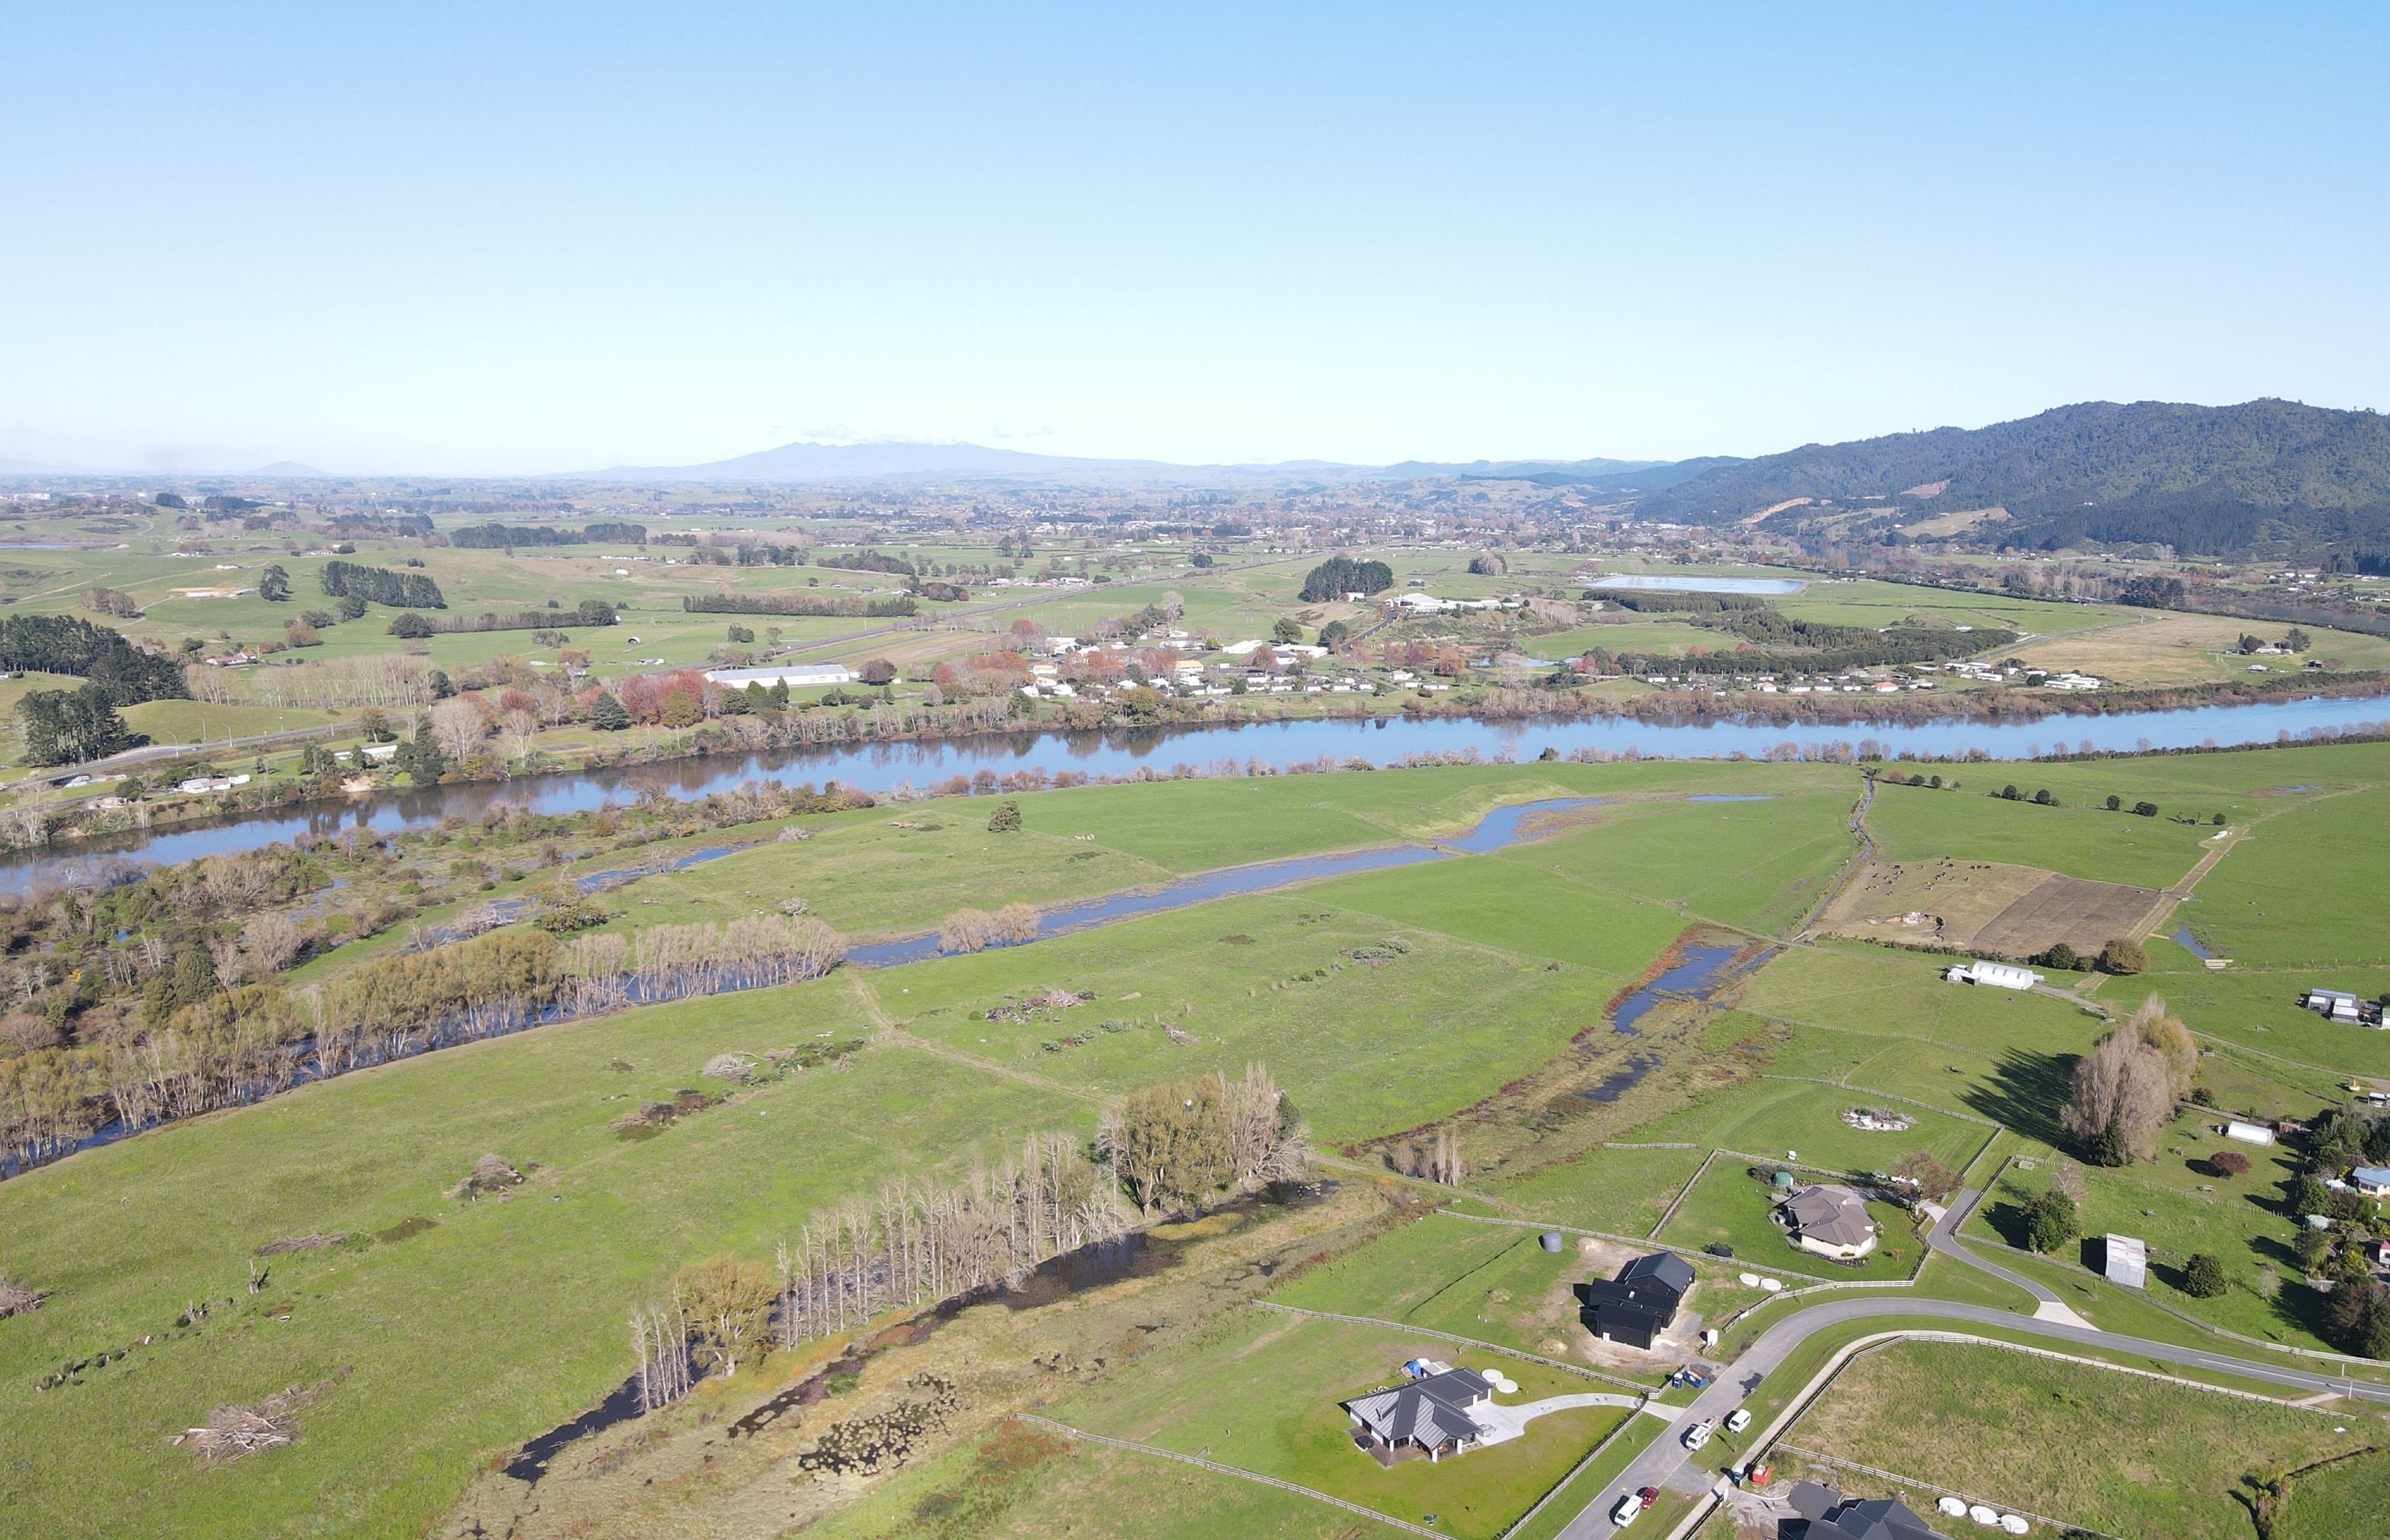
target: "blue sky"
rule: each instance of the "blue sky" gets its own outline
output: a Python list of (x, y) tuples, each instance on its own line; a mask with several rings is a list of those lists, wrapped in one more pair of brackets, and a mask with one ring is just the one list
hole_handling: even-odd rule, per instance
[(2270, 393), (2339, 406), (2390, 406), (2389, 9), (2376, 6), (12, 6), (0, 22), (0, 456), (140, 468), (299, 459), (331, 469), (511, 472), (718, 458), (800, 437), (968, 439), (1050, 452), (1209, 460), (1741, 454), (1945, 423), (1975, 425), (2082, 398), (2232, 401)]

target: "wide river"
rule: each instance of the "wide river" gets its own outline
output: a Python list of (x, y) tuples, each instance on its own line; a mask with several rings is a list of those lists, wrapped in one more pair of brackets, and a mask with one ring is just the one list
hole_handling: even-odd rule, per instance
[(1330, 757), (1383, 765), (1413, 754), (1465, 752), (1533, 758), (1548, 747), (1564, 756), (1580, 748), (1684, 760), (1764, 754), (1787, 743), (1805, 748), (1873, 739), (1898, 752), (1947, 759), (1979, 750), (1997, 759), (2015, 760), (2085, 748), (2115, 751), (2267, 743), (2324, 732), (2372, 729), (2390, 715), (2390, 700), (2315, 698), (2281, 702), (1998, 724), (1960, 721), (1822, 725), (1733, 722), (1672, 725), (1610, 717), (1487, 721), (1471, 718), (1321, 720), (1122, 732), (1046, 733), (687, 759), (652, 765), (401, 791), (362, 801), (185, 825), (159, 832), (84, 841), (0, 861), (0, 891), (21, 892), (42, 878), (69, 877), (80, 857), (109, 853), (163, 864), (248, 850), (311, 832), (328, 836), (353, 828), (384, 833), (430, 826), (449, 814), (472, 818), (495, 804), (523, 805), (546, 814), (584, 810), (652, 791), (690, 798), (757, 779), (849, 785), (880, 793), (907, 783), (919, 789), (958, 774), (1072, 771), (1098, 776), (1255, 760), (1276, 767)]

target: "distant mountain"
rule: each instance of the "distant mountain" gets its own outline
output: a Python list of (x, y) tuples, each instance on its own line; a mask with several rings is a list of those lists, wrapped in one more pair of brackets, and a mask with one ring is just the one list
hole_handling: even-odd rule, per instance
[(327, 474), (315, 468), (296, 461), (283, 460), (258, 468), (247, 474), (264, 477), (288, 478), (320, 478)]
[[(1909, 537), (1943, 535), (2049, 550), (2084, 541), (2168, 544), (2186, 553), (2228, 553), (2260, 545), (2309, 545), (2331, 540), (2390, 545), (2390, 417), (2268, 399), (2218, 407), (2146, 402), (2078, 404), (1974, 430), (1951, 428), (1799, 449), (1707, 469), (1638, 501), (1637, 517), (1690, 522), (1756, 524), (1771, 532), (1877, 539), (1899, 525), (1921, 525)], [(1939, 516), (1987, 508), (2006, 510), (1999, 516), (1941, 532), (1932, 527)]]
[(680, 467), (619, 467), (581, 475), (580, 479), (641, 481), (754, 481), (808, 483), (851, 481), (999, 478), (1003, 479), (1212, 485), (1458, 478), (1547, 480), (1555, 484), (1595, 483), (1623, 487), (1664, 484), (1669, 463), (1607, 459), (1449, 462), (1407, 461), (1382, 467), (1305, 460), (1253, 465), (1181, 465), (1154, 460), (1059, 456), (966, 443), (876, 443), (835, 444), (801, 442), (725, 460)]

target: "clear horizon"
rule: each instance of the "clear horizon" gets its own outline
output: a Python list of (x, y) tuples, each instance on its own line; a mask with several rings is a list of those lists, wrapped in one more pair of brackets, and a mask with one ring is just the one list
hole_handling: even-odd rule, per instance
[(722, 460), (804, 439), (963, 442), (1050, 455), (1210, 464), (1749, 455), (1940, 425), (1977, 427), (2085, 399), (2233, 402), (2275, 395), (2343, 409), (2390, 405), (2390, 300), (2377, 277), (2390, 215), (2348, 167), (2390, 127), (2381, 80), (2390, 18), (2376, 8), (2017, 7), (1982, 16), (1730, 7), (1693, 17), (1531, 7), (1485, 16), (1420, 7), (1213, 7), (1196, 18), (1067, 9), (796, 15), (780, 8), (418, 7), (402, 14), (135, 5), (100, 13), (27, 7), (0, 25), (14, 69), (0, 117), (0, 185), (17, 226), (0, 259), (11, 307), (0, 381), (0, 460), (225, 474), (290, 459), (336, 474), (530, 475)]

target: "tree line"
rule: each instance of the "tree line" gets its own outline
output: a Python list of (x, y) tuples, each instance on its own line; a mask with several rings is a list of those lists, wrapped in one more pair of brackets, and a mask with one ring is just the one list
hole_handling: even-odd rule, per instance
[(587, 544), (623, 544), (645, 545), (649, 533), (645, 525), (621, 521), (593, 521), (578, 531), (554, 526), (509, 526), (494, 521), (453, 530), (446, 537), (451, 545), (462, 548), (496, 549), (569, 545)]
[(820, 595), (746, 595), (720, 594), (706, 596), (683, 596), (682, 606), (685, 612), (884, 618), (908, 617), (918, 612), (918, 601), (910, 595), (871, 598)]
[(573, 610), (533, 610), (506, 613), (486, 612), (474, 616), (426, 617), (410, 609), (393, 618), (388, 629), (391, 635), (404, 638), (423, 638), (433, 635), (515, 630), (559, 629), (566, 627), (610, 626), (618, 623), (618, 614), (612, 603), (599, 598), (584, 599)]
[(1104, 1110), (1093, 1146), (1059, 1132), (1026, 1136), (1016, 1156), (940, 1188), (892, 1182), (871, 1201), (853, 1200), (805, 1220), (770, 1264), (714, 1256), (679, 1269), (665, 1303), (643, 1304), (631, 1313), (633, 1344), (648, 1409), (667, 1404), (688, 1388), (691, 1366), (730, 1376), (774, 1347), (789, 1348), (864, 1324), (883, 1313), (975, 1295), (1021, 1278), (1047, 1261), (1123, 1235), (1159, 1217), (1303, 1174), (1308, 1160), (1308, 1134), (1265, 1067), (1255, 1064), (1235, 1081), (1217, 1073), (1150, 1088)]
[(350, 596), (398, 609), (446, 609), (445, 599), (435, 581), (427, 574), (397, 571), (339, 560), (327, 561), (319, 575), (324, 593), (336, 597)]
[(180, 664), (173, 657), (137, 650), (121, 633), (75, 617), (18, 614), (0, 620), (0, 671), (61, 674), (82, 677), (105, 692), (110, 702), (121, 707), (153, 699), (184, 698), (186, 693)]

